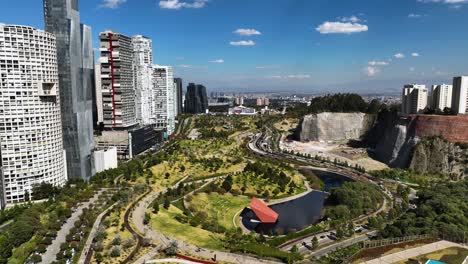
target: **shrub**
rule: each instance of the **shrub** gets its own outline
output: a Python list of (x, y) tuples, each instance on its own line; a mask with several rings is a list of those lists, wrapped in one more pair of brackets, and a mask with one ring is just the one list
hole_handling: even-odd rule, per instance
[(118, 246), (114, 246), (111, 248), (110, 255), (110, 256), (116, 258), (114, 257), (119, 257), (121, 254), (121, 248)]
[(132, 247), (135, 243), (134, 239), (130, 238), (126, 239), (123, 243), (123, 247), (127, 249), (128, 248)]
[(116, 235), (112, 240), (111, 244), (115, 246), (118, 245), (122, 244), (121, 243), (121, 237), (118, 235)]

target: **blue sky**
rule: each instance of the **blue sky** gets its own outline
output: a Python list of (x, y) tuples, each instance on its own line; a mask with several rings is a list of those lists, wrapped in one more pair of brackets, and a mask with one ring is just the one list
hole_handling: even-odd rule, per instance
[[(98, 46), (97, 37), (99, 32), (109, 29), (129, 35), (141, 34), (152, 38), (155, 63), (175, 66), (175, 73), (186, 81), (203, 83), (211, 90), (247, 91), (278, 91), (321, 92), (352, 91), (386, 93), (399, 91), (404, 83), (413, 82), (429, 84), (436, 82), (450, 82), (453, 75), (468, 74), (468, 0), (209, 0), (80, 0), (81, 22), (93, 27), (94, 47)], [(0, 14), (0, 22), (11, 24), (20, 24), (43, 28), (42, 0), (8, 0), (8, 5), (3, 5)]]

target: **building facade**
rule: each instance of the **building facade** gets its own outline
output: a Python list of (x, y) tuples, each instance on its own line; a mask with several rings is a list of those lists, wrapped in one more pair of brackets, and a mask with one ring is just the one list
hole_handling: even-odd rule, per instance
[(182, 113), (183, 111), (183, 80), (180, 78), (174, 78), (174, 83), (176, 91), (176, 95), (177, 111), (176, 115), (178, 115)]
[(117, 147), (109, 147), (111, 148), (100, 150), (98, 150), (94, 152), (94, 161), (96, 172), (97, 173), (110, 169), (119, 167), (118, 166), (117, 151)]
[(415, 114), (422, 113), (428, 105), (428, 91), (425, 85), (409, 84), (411, 85), (405, 85), (403, 89), (402, 98), (402, 113), (407, 114)]
[(433, 85), (432, 88), (432, 108), (434, 109), (438, 109), (442, 111), (446, 108), (451, 108), (452, 104), (452, 85), (440, 84), (442, 85)]
[(133, 68), (133, 50), (131, 38), (122, 34), (110, 31), (100, 32), (100, 49), (101, 55), (100, 59), (101, 71), (101, 86), (103, 105), (103, 113), (104, 127), (108, 129), (127, 129), (136, 125), (137, 123), (135, 109), (135, 96)]
[(102, 99), (101, 80), (101, 65), (96, 63), (95, 68), (95, 95), (93, 101), (93, 110), (93, 114), (94, 124), (97, 125), (103, 124), (103, 103)]
[(173, 72), (173, 68), (169, 66), (165, 66), (153, 65), (153, 87), (155, 107), (154, 109), (153, 116), (155, 120), (155, 128), (159, 130), (166, 129), (168, 135), (171, 135), (174, 131), (175, 127), (176, 109), (177, 105), (176, 104), (176, 90), (174, 84)]
[(64, 144), (67, 155), (67, 165), (68, 177), (88, 180), (94, 173), (92, 154), (93, 147), (93, 115), (92, 111), (94, 83), (94, 60), (91, 29), (84, 25), (80, 24), (80, 17), (78, 7), (78, 0), (44, 0), (45, 31), (56, 35), (57, 55), (59, 77), (61, 110)]
[(56, 42), (55, 35), (29, 27), (10, 25), (0, 25), (0, 152), (1, 162), (0, 167), (3, 167), (3, 183), (2, 188), (4, 200), (7, 204), (25, 201), (26, 193), (31, 193), (33, 185), (44, 182), (59, 186), (65, 185), (67, 178), (66, 154), (63, 143), (61, 111), (61, 102)]
[(460, 76), (454, 78), (453, 81), (452, 103), (452, 109), (455, 113), (460, 114), (467, 114), (468, 112), (468, 76)]
[(146, 125), (153, 124), (155, 121), (150, 114), (154, 111), (154, 94), (152, 88), (152, 61), (153, 63), (152, 54), (152, 40), (141, 35), (132, 36), (133, 56), (133, 66), (135, 90), (135, 113), (138, 124)]
[(193, 83), (189, 83), (188, 87), (187, 85), (187, 90), (185, 98), (185, 112), (193, 114), (205, 113), (208, 108), (208, 101), (207, 96), (206, 89), (207, 88), (202, 85), (196, 85)]

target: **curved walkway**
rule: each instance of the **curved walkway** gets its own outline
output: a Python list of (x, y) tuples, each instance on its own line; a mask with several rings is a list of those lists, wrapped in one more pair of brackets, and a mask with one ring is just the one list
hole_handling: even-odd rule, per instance
[[(266, 263), (271, 264), (280, 262), (270, 261), (248, 256), (224, 252), (205, 249), (200, 248), (182, 241), (179, 241), (172, 239), (152, 228), (143, 224), (144, 215), (152, 201), (158, 197), (158, 196), (166, 191), (155, 192), (149, 195), (141, 202), (136, 206), (132, 216), (133, 223), (137, 230), (142, 234), (165, 247), (169, 246), (172, 241), (177, 241), (180, 251), (189, 253), (191, 255), (206, 259), (211, 259), (215, 254), (218, 261), (233, 263), (251, 264)], [(150, 259), (159, 252), (155, 249), (148, 253), (133, 263), (145, 263), (145, 260)], [(175, 189), (183, 179), (173, 186)]]
[(98, 229), (102, 221), (102, 220), (109, 211), (119, 203), (117, 202), (113, 204), (99, 215), (96, 219), (90, 232), (87, 240), (83, 248), (82, 253), (79, 258), (78, 263), (81, 264), (85, 263), (87, 257), (90, 252), (91, 246), (96, 235)]
[(79, 219), (83, 212), (83, 209), (96, 202), (101, 194), (106, 190), (100, 189), (93, 197), (86, 202), (79, 205), (77, 209), (73, 212), (70, 218), (63, 224), (61, 228), (57, 233), (57, 237), (53, 240), (51, 245), (48, 246), (46, 252), (42, 256), (42, 260), (41, 264), (46, 264), (54, 262), (56, 260), (56, 256), (60, 251), (60, 245), (66, 241), (66, 237), (70, 231), (70, 229), (74, 227), (74, 223)]

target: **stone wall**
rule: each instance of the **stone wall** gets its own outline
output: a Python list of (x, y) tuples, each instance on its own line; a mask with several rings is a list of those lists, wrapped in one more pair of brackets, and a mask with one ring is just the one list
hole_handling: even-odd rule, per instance
[(451, 116), (429, 115), (411, 115), (409, 118), (409, 126), (415, 136), (422, 138), (426, 137), (435, 136), (440, 136), (449, 142), (453, 142), (468, 143), (468, 115), (462, 116)]
[(338, 113), (322, 112), (324, 113), (305, 115), (298, 129), (298, 140), (303, 141), (339, 142), (351, 140), (358, 140), (367, 132), (373, 121), (373, 117), (362, 113)]

